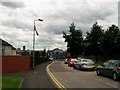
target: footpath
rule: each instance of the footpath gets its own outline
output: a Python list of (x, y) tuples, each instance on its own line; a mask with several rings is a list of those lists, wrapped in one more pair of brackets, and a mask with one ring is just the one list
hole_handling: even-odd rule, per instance
[(24, 90), (28, 89), (33, 90), (31, 89), (40, 90), (45, 90), (43, 89), (49, 90), (47, 89), (52, 90), (59, 90), (54, 83), (50, 78), (47, 73), (46, 70), (46, 66), (50, 63), (46, 62), (48, 63), (39, 64), (41, 65), (36, 66), (34, 71), (24, 72), (19, 73), (5, 74), (7, 75), (18, 76), (23, 77), (23, 81), (21, 87), (20, 86), (19, 90)]

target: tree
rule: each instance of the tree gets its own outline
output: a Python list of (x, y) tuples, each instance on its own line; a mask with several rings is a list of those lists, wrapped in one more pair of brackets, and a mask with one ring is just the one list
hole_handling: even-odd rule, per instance
[(45, 48), (42, 52), (42, 56), (46, 56), (47, 53)]
[(73, 58), (75, 55), (75, 57), (79, 55), (83, 52), (82, 43), (82, 41), (83, 39), (81, 30), (76, 30), (76, 27), (73, 22), (69, 27), (69, 32), (67, 33), (63, 32), (63, 38), (65, 38), (65, 42), (67, 42), (67, 52), (70, 53), (70, 54)]
[(112, 58), (117, 58), (115, 57), (113, 56), (117, 56), (118, 59), (119, 57), (120, 59), (119, 55), (120, 57), (120, 30), (116, 25), (112, 25), (109, 27), (108, 28), (105, 33), (101, 41), (102, 47), (104, 51), (103, 52), (107, 57)]
[(87, 34), (86, 38), (83, 43), (84, 43), (84, 48), (85, 54), (90, 55), (94, 55), (96, 58), (101, 52), (101, 47), (100, 42), (103, 35), (104, 33), (104, 29), (103, 31), (102, 26), (98, 25), (97, 21), (96, 24), (95, 22), (91, 28), (91, 31), (89, 32), (87, 32)]

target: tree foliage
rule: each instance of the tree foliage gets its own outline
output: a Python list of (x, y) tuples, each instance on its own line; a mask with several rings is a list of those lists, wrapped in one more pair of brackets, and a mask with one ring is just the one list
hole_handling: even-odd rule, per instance
[(77, 56), (81, 54), (83, 50), (82, 45), (82, 43), (81, 43), (83, 39), (81, 30), (76, 30), (76, 27), (73, 22), (69, 27), (69, 32), (67, 33), (63, 32), (63, 38), (65, 38), (65, 42), (67, 42), (67, 50), (71, 55), (72, 57)]
[(120, 58), (120, 30), (118, 26), (114, 25), (109, 26), (107, 30), (103, 30), (102, 27), (103, 26), (98, 25), (97, 21), (96, 23), (93, 24), (91, 28), (90, 32), (85, 33), (87, 34), (85, 39), (84, 40), (82, 34), (81, 30), (76, 30), (76, 27), (73, 22), (69, 27), (69, 32), (67, 33), (63, 32), (63, 38), (65, 38), (65, 42), (67, 42), (67, 52), (69, 52), (71, 56), (77, 56), (83, 53), (84, 51), (84, 55), (89, 56), (87, 55), (99, 56), (111, 59), (116, 59)]
[(88, 34), (87, 35), (85, 40), (84, 41), (85, 45), (84, 43), (85, 47), (85, 50), (84, 48), (85, 54), (90, 55), (95, 55), (96, 56), (100, 54), (101, 52), (101, 47), (100, 42), (102, 37), (104, 33), (104, 29), (103, 31), (102, 26), (98, 25), (97, 21), (96, 24), (95, 22), (91, 28), (91, 31), (86, 33)]
[(103, 37), (101, 41), (101, 43), (103, 50), (104, 55), (107, 55), (107, 57), (112, 58), (115, 56), (120, 56), (120, 30), (116, 25), (112, 25), (109, 27), (108, 28), (105, 32)]

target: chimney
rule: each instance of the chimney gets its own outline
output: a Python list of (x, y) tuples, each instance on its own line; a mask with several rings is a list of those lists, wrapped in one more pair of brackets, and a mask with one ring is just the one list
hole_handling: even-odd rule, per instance
[(23, 46), (23, 51), (25, 51), (25, 46)]

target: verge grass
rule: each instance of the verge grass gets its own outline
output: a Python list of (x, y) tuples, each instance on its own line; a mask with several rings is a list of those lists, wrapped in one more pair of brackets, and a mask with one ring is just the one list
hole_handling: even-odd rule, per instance
[(20, 83), (20, 81), (23, 79), (21, 77), (13, 76), (3, 76), (2, 79), (2, 86), (3, 90), (5, 88), (16, 88), (17, 89)]

